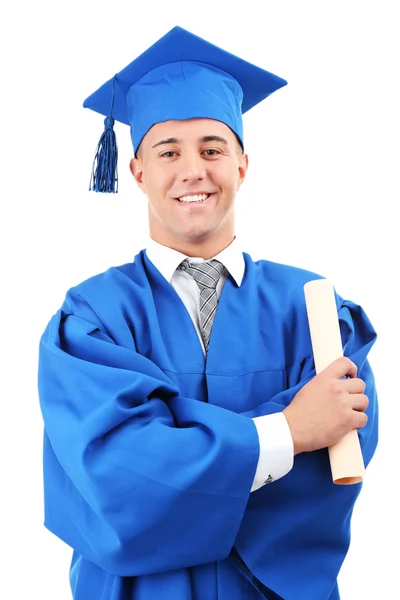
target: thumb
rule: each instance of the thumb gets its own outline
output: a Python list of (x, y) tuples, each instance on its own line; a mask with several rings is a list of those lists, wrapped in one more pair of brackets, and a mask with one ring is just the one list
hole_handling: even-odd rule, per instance
[(357, 365), (351, 361), (348, 357), (340, 357), (333, 362), (327, 367), (322, 371), (328, 376), (332, 377), (336, 379), (340, 379), (346, 377), (355, 378), (357, 375)]

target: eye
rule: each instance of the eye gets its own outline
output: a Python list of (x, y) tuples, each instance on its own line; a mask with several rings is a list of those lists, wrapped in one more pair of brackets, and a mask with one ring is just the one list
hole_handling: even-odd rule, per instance
[(162, 157), (167, 158), (171, 158), (175, 156), (176, 154), (176, 152), (171, 150), (169, 151), (167, 151), (159, 155)]
[(214, 148), (209, 148), (205, 150), (204, 149), (204, 153), (208, 156), (213, 157), (211, 156), (216, 156), (221, 153), (220, 152), (220, 151)]

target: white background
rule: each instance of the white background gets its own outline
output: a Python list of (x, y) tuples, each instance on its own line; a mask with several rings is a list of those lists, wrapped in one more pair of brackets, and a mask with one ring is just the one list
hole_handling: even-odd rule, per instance
[(1, 137), (1, 327), (2, 339), (1, 532), (2, 566), (1, 597), (8, 600), (69, 600), (68, 573), (71, 550), (43, 528), (41, 452), (42, 424), (36, 389), (38, 340), (50, 316), (57, 310), (69, 286), (112, 265), (129, 261), (145, 243), (147, 232), (146, 198), (135, 187), (127, 166), (132, 153), (128, 127), (116, 126), (120, 155), (120, 193), (114, 197), (87, 192), (94, 150), (103, 128), (103, 117), (81, 107), (85, 98), (175, 25), (179, 25), (285, 78), (290, 83), (244, 116), (246, 150), (250, 156), (248, 179), (237, 196), (237, 229), (245, 250), (253, 255), (310, 269), (332, 279), (340, 295), (363, 305), (380, 336), (370, 356), (379, 389), (381, 410), (380, 445), (367, 474), (353, 518), (351, 547), (340, 575), (342, 600), (394, 599), (400, 597), (398, 581), (399, 498), (397, 494), (399, 397), (397, 343), (399, 339), (398, 267), (399, 153), (399, 23), (395, 1), (270, 1), (154, 2), (73, 0), (66, 2), (10, 2), (2, 16)]

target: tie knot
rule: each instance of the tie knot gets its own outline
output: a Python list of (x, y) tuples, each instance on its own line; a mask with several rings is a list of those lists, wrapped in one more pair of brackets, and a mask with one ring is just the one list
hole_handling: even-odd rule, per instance
[(179, 265), (178, 269), (185, 271), (192, 276), (200, 288), (200, 289), (205, 288), (215, 289), (220, 278), (224, 270), (223, 264), (214, 259), (202, 262), (190, 262), (190, 259), (186, 259)]

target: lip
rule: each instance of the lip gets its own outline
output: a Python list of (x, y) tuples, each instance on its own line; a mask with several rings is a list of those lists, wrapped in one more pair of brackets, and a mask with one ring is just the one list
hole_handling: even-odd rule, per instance
[(203, 191), (192, 191), (184, 193), (174, 197), (175, 199), (179, 201), (179, 197), (180, 198), (187, 196), (207, 195), (208, 196), (212, 195), (215, 192), (211, 192), (202, 190)]
[[(203, 192), (202, 193), (190, 194), (185, 194), (188, 195), (198, 195), (205, 194), (207, 193), (208, 197), (204, 201), (192, 202), (182, 202), (176, 198), (175, 199), (175, 200), (181, 207), (190, 208), (193, 210), (201, 210), (201, 208), (206, 206), (212, 200), (216, 193), (212, 193)], [(182, 197), (184, 196), (179, 196)]]

